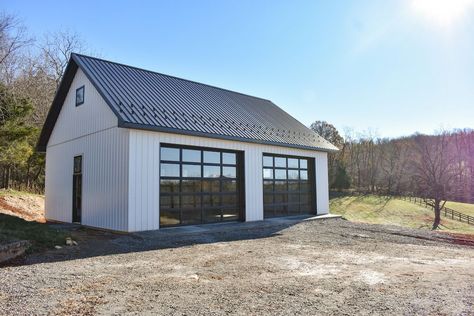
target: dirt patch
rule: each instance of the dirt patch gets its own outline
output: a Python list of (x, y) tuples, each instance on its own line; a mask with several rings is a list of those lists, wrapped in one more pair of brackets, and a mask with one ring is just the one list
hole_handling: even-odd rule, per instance
[(20, 195), (10, 194), (3, 194), (0, 197), (0, 212), (7, 215), (19, 217), (25, 220), (30, 221), (35, 221), (43, 223), (46, 221), (44, 215), (44, 197), (37, 195), (32, 195), (24, 194)]

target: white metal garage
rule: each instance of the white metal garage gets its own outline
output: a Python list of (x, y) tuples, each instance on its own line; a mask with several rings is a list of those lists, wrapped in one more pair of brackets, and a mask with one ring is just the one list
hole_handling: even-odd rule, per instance
[(41, 134), (37, 150), (46, 152), (46, 217), (51, 220), (70, 222), (75, 221), (90, 226), (122, 231), (140, 231), (157, 229), (161, 227), (238, 220), (253, 221), (276, 216), (328, 213), (327, 152), (337, 149), (275, 105), (271, 101), (145, 70), (73, 53)]

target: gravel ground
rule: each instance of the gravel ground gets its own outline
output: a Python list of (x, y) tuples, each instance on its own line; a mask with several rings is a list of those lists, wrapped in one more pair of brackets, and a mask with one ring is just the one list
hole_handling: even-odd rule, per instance
[(73, 231), (74, 238), (79, 241), (79, 245), (28, 257), (19, 265), (0, 268), (0, 315), (46, 314), (83, 315), (106, 314), (166, 314), (219, 315), (224, 314), (257, 315), (333, 314), (342, 315), (404, 315), (474, 315), (474, 247), (467, 242), (463, 245), (448, 235), (398, 227), (353, 223), (340, 219), (302, 221), (286, 220), (226, 225), (217, 225), (171, 229), (131, 235), (120, 235), (80, 229)]

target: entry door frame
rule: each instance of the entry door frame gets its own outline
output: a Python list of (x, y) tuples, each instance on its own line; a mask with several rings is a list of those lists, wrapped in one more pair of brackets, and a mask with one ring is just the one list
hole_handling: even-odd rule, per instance
[(79, 155), (74, 157), (73, 164), (73, 180), (72, 191), (73, 189), (72, 196), (72, 223), (81, 223), (82, 217), (82, 177), (83, 159), (83, 155)]

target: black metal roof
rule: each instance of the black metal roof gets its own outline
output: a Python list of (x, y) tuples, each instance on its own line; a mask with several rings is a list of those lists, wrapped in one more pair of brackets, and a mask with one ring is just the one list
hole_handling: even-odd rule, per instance
[(78, 67), (82, 70), (95, 87), (118, 118), (119, 127), (142, 129), (259, 143), (299, 148), (331, 151), (337, 148), (268, 100), (212, 86), (117, 63), (78, 54), (72, 54), (63, 79), (49, 113), (37, 146), (39, 151), (45, 151), (47, 143), (63, 103)]

